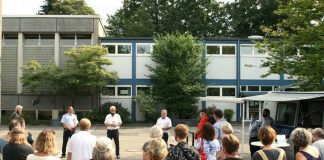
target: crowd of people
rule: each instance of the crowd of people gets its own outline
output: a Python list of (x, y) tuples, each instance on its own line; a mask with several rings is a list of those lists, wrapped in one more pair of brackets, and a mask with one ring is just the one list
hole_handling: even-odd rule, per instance
[[(206, 108), (200, 111), (200, 118), (195, 135), (195, 142), (192, 147), (187, 143), (187, 138), (190, 133), (187, 125), (183, 124), (179, 124), (174, 127), (174, 137), (177, 144), (168, 144), (169, 138), (169, 131), (172, 127), (172, 121), (167, 115), (167, 110), (163, 109), (161, 112), (161, 117), (157, 119), (156, 124), (150, 128), (149, 135), (150, 139), (144, 143), (142, 148), (144, 160), (239, 160), (244, 158), (238, 152), (240, 145), (239, 139), (233, 133), (233, 126), (223, 118), (224, 115), (222, 110), (217, 110), (213, 111), (213, 115), (209, 117)], [(88, 118), (83, 118), (79, 121), (75, 114), (72, 106), (67, 106), (67, 113), (62, 116), (61, 122), (64, 128), (63, 135), (63, 141), (61, 153), (61, 158), (67, 157), (67, 160), (107, 160), (120, 159), (119, 134), (119, 129), (122, 124), (122, 120), (120, 116), (116, 111), (116, 106), (109, 107), (110, 112), (106, 117), (104, 123), (107, 128), (107, 136), (98, 138), (90, 133), (91, 122)], [(8, 133), (4, 135), (0, 138), (0, 159), (7, 160), (60, 160), (55, 155), (59, 154), (55, 138), (56, 135), (54, 131), (50, 129), (43, 130), (34, 141), (30, 133), (27, 132), (25, 122), (21, 115), (23, 107), (18, 105), (10, 117), (11, 119), (8, 126)], [(277, 138), (277, 134), (273, 127), (274, 120), (270, 116), (270, 111), (264, 108), (262, 120), (256, 120), (253, 116), (249, 130), (250, 135), (249, 141), (252, 160), (289, 160), (284, 150), (273, 145)], [(295, 160), (324, 160), (324, 130), (321, 128), (310, 129), (300, 128), (295, 128), (291, 134), (290, 140), (294, 145), (296, 149)], [(263, 147), (261, 148), (250, 144), (256, 141), (260, 141)], [(78, 125), (80, 129), (80, 132), (74, 133)], [(114, 148), (112, 140), (115, 144)]]

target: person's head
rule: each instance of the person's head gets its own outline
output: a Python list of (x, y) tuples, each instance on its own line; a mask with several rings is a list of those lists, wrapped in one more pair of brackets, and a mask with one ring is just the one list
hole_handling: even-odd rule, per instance
[(214, 117), (216, 121), (223, 118), (223, 111), (219, 109), (218, 109), (216, 110), (215, 110), (213, 114), (214, 114)]
[(228, 123), (226, 123), (226, 124), (222, 126), (222, 132), (225, 134), (232, 134), (233, 133), (233, 129), (231, 125)]
[(163, 131), (161, 127), (157, 125), (153, 125), (155, 126), (151, 127), (149, 133), (151, 138), (162, 138), (163, 134)]
[(21, 125), (21, 127), (25, 129), (26, 127), (24, 118), (20, 116), (20, 117), (17, 118), (17, 122)]
[(182, 140), (186, 139), (186, 137), (187, 137), (189, 133), (189, 129), (187, 125), (183, 124), (178, 124), (174, 129), (175, 137), (176, 141), (177, 139)]
[(206, 140), (211, 141), (215, 139), (215, 130), (212, 124), (208, 122), (207, 122), (203, 125), (202, 132), (202, 137)]
[(111, 106), (110, 108), (110, 112), (113, 116), (116, 112), (116, 107), (115, 106)]
[(203, 117), (205, 115), (209, 115), (207, 113), (207, 109), (206, 108), (202, 108), (199, 112), (200, 117)]
[(70, 114), (74, 113), (72, 112), (74, 111), (72, 106), (67, 106), (67, 112)]
[(113, 160), (114, 152), (113, 153), (113, 148), (111, 139), (110, 139), (106, 137), (101, 137), (96, 140), (96, 143), (94, 149), (93, 147), (92, 159), (97, 160)]
[(167, 115), (167, 110), (163, 109), (161, 111), (161, 117), (164, 119)]
[(50, 154), (57, 153), (58, 150), (57, 149), (55, 138), (55, 132), (53, 130), (47, 129), (43, 131), (38, 135), (38, 136), (36, 140), (34, 148), (39, 152), (44, 152)]
[(23, 107), (20, 105), (16, 105), (15, 110), (17, 112), (20, 114), (21, 114)]
[(225, 135), (222, 140), (223, 152), (226, 154), (230, 155), (236, 153), (234, 152), (238, 152), (239, 146), (240, 143), (238, 139), (235, 135), (231, 134), (227, 135)]
[(304, 128), (297, 128), (292, 131), (290, 139), (294, 145), (299, 147), (303, 147), (303, 148), (307, 146), (311, 141), (312, 140), (311, 133), (310, 133)]
[(150, 159), (155, 160), (164, 160), (168, 153), (168, 150), (167, 145), (163, 139), (159, 138), (154, 138), (156, 139), (151, 140), (149, 146), (148, 153), (150, 157)]
[(27, 139), (27, 134), (25, 130), (23, 128), (19, 127), (14, 127), (10, 133), (10, 138), (9, 143), (11, 144), (15, 143), (22, 144), (28, 144)]
[(88, 131), (91, 127), (91, 121), (90, 120), (86, 118), (82, 118), (80, 121), (80, 130), (83, 131)]
[(260, 142), (264, 145), (270, 145), (274, 142), (276, 138), (276, 134), (275, 130), (271, 127), (270, 126), (266, 126), (259, 129), (258, 138), (262, 141)]
[(263, 112), (263, 117), (265, 118), (270, 117), (270, 110), (268, 109), (264, 109)]
[(316, 128), (312, 130), (312, 141), (314, 142), (319, 140), (324, 139), (324, 130), (321, 128)]
[(19, 123), (17, 119), (14, 119), (10, 120), (10, 121), (8, 125), (9, 132), (10, 131), (14, 130), (12, 129), (16, 127), (21, 128), (22, 127), (22, 123), (21, 125), (20, 122)]

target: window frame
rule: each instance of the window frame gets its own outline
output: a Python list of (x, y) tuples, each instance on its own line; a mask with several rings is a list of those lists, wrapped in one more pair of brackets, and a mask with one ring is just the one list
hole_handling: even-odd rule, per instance
[[(205, 44), (205, 54), (208, 56), (223, 56), (232, 57), (237, 55), (237, 45), (235, 44)], [(208, 54), (208, 46), (218, 46), (219, 48), (219, 50), (220, 54)], [(233, 54), (224, 54), (223, 52), (223, 48), (224, 46), (229, 47), (234, 47), (234, 49), (235, 53)]]
[[(136, 55), (139, 56), (151, 56), (151, 55), (153, 52), (155, 43), (136, 43), (136, 49), (135, 47), (136, 51)], [(151, 54), (139, 54), (137, 50), (139, 45), (150, 45), (150, 48)]]
[[(255, 44), (240, 44), (240, 49), (239, 53), (240, 51), (240, 56), (249, 57), (249, 56), (251, 57), (255, 57), (255, 56), (259, 57), (263, 57), (268, 56), (268, 51), (265, 51), (267, 52), (261, 54), (256, 52), (258, 48), (257, 48)], [(250, 54), (241, 54), (241, 47), (243, 46), (252, 46), (252, 53)]]
[[(107, 52), (107, 55), (112, 56), (110, 55), (119, 56), (131, 56), (133, 51), (132, 50), (132, 43), (101, 43), (102, 48), (103, 47), (109, 45), (115, 46), (115, 53), (111, 53)], [(128, 54), (122, 54), (118, 53), (118, 46), (120, 45), (129, 45), (130, 47), (130, 53)], [(108, 51), (108, 48), (107, 49)]]
[[(237, 93), (236, 92), (236, 86), (228, 85), (230, 86), (207, 86), (206, 89), (206, 97), (236, 97)], [(220, 94), (219, 96), (208, 96), (208, 91), (207, 93), (208, 88), (219, 88)], [(224, 96), (223, 93), (223, 89), (225, 88), (233, 88), (235, 93), (235, 95), (233, 96)]]
[(154, 86), (150, 85), (136, 85), (136, 96), (138, 96), (138, 88), (142, 87), (143, 88), (149, 88), (150, 89), (150, 93), (152, 93), (152, 87)]
[[(102, 92), (100, 93), (102, 98), (131, 98), (132, 96), (132, 91), (133, 93), (132, 88), (132, 86), (130, 85), (107, 85), (104, 87), (114, 87), (115, 91), (115, 95), (103, 95)], [(124, 95), (126, 96), (122, 95), (118, 95), (118, 88), (121, 87), (129, 87), (130, 89), (130, 95)]]

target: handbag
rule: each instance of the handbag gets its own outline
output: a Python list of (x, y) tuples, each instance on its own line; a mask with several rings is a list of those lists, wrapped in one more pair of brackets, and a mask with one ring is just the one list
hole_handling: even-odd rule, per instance
[(204, 151), (204, 141), (201, 137), (201, 145), (198, 151), (199, 151), (199, 154), (201, 158), (201, 160), (207, 160), (207, 156)]

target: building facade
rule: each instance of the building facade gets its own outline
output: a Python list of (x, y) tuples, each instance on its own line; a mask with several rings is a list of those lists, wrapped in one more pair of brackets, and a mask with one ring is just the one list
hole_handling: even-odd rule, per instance
[[(272, 74), (264, 78), (260, 76), (268, 72), (268, 68), (261, 68), (262, 60), (266, 60), (267, 54), (259, 51), (250, 39), (244, 39), (217, 38), (213, 39), (204, 39), (203, 44), (205, 49), (203, 53), (208, 59), (209, 63), (206, 76), (204, 78), (207, 84), (205, 96), (234, 97), (242, 97), (265, 93), (274, 90), (280, 86), (285, 86), (293, 82), (286, 77), (288, 76)], [(150, 78), (146, 77), (150, 74), (145, 64), (153, 64), (151, 57), (153, 50), (154, 40), (151, 38), (101, 38), (101, 45), (108, 48), (108, 52), (107, 56), (113, 63), (109, 69), (117, 72), (120, 79), (117, 85), (107, 86), (103, 91), (101, 97), (101, 104), (109, 101), (122, 103), (123, 107), (127, 108), (131, 113), (132, 118), (139, 121), (144, 118), (135, 102), (135, 98), (139, 90), (144, 90), (151, 86)], [(212, 102), (198, 102), (199, 106), (211, 107), (215, 106), (220, 109), (233, 109), (236, 113), (232, 120), (239, 120), (241, 115), (240, 107), (235, 104)], [(262, 105), (261, 102), (250, 102), (250, 113), (257, 112), (259, 105)]]
[[(3, 16), (2, 44), (2, 61), (1, 65), (2, 99), (2, 110), (13, 110), (17, 104), (24, 106), (24, 110), (32, 110), (36, 111), (36, 117), (45, 111), (50, 111), (54, 119), (58, 117), (58, 110), (64, 109), (67, 105), (71, 104), (69, 96), (56, 96), (49, 92), (49, 88), (45, 87), (37, 90), (37, 94), (30, 91), (23, 86), (20, 80), (22, 76), (22, 67), (27, 64), (31, 60), (36, 60), (42, 65), (55, 64), (62, 67), (66, 64), (67, 58), (64, 54), (64, 52), (74, 47), (79, 47), (82, 45), (99, 45), (99, 37), (107, 37), (99, 16), (58, 16), (39, 15), (35, 16)], [(89, 110), (89, 107), (98, 106), (98, 96), (88, 95), (80, 95), (76, 103), (76, 108), (80, 110)]]

